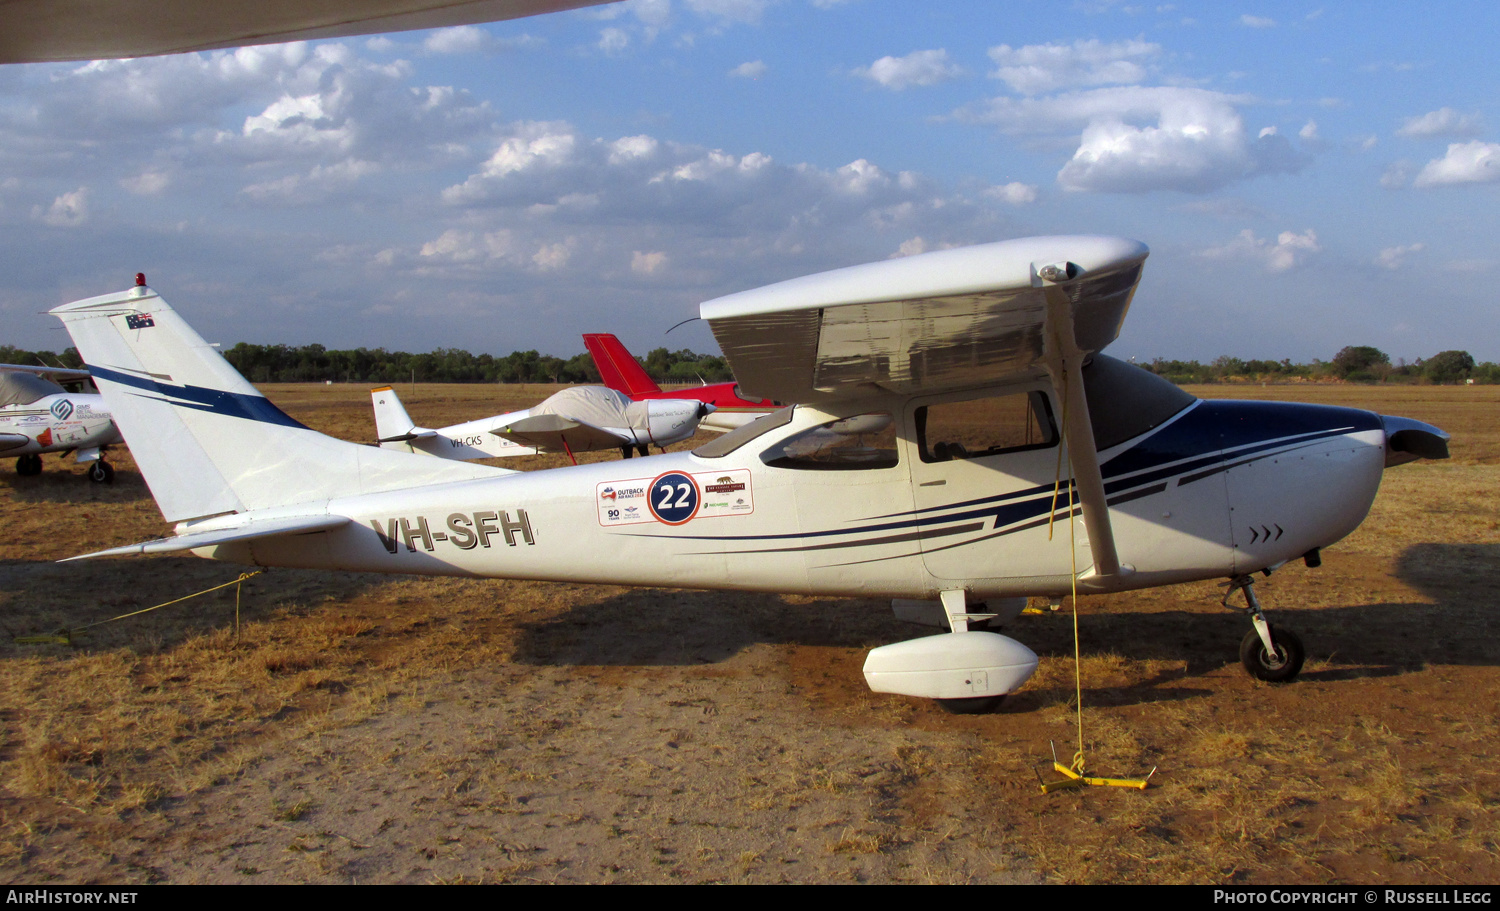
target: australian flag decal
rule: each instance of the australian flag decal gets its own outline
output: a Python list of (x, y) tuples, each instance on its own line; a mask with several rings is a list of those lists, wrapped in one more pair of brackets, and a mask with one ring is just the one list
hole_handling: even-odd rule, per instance
[(140, 329), (149, 328), (154, 326), (154, 321), (149, 314), (131, 314), (127, 316), (127, 327), (131, 329)]

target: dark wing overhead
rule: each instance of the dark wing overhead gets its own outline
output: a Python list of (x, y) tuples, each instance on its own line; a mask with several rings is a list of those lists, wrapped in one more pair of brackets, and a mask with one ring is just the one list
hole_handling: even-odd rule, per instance
[(882, 390), (904, 394), (952, 390), (987, 385), (1047, 372), (1046, 360), (1058, 346), (1087, 354), (1102, 349), (1117, 337), (1149, 251), (1143, 244), (1119, 237), (1066, 236), (1021, 239), (935, 252), (812, 275), (704, 302), (699, 311), (709, 322), (746, 396), (807, 403)]
[(35, 62), (147, 56), (250, 45), (451, 26), (503, 20), (600, 4), (610, 0), (4, 0), (0, 31), (0, 63)]

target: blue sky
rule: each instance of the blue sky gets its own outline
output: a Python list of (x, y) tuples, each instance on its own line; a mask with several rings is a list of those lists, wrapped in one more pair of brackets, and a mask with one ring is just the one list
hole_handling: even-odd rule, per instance
[(5, 266), (0, 298), (3, 343), (59, 350), (68, 343), (46, 308), (127, 285), (138, 270), (211, 341), (577, 353), (581, 331), (614, 331), (633, 347), (714, 348), (702, 323), (662, 334), (704, 299), (815, 271), (927, 250), (1035, 234), (1110, 233), (1141, 239), (1154, 251), (1115, 354), (1134, 357), (1328, 359), (1344, 344), (1371, 344), (1408, 361), (1454, 347), (1500, 361), (1493, 286), (1500, 273), (1500, 70), (1493, 62), (1500, 8), (1491, 4), (1095, 3), (915, 2), (888, 0), (632, 0), (609, 6), (484, 26), (161, 58), (0, 67), (0, 220)]

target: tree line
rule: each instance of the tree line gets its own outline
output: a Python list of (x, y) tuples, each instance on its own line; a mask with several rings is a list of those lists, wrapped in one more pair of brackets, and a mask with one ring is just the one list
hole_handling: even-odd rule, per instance
[[(549, 383), (572, 384), (601, 382), (599, 372), (587, 352), (565, 359), (531, 350), (497, 356), (444, 347), (427, 353), (392, 352), (381, 349), (330, 350), (319, 344), (299, 346), (238, 344), (222, 352), (234, 368), (253, 383), (304, 382), (396, 383), (400, 382), (473, 383)], [(724, 382), (733, 378), (723, 357), (682, 350), (653, 349), (642, 362), (649, 375), (661, 383)], [(41, 366), (80, 367), (82, 362), (74, 348), (57, 353), (0, 346), (0, 363)]]
[(1295, 364), (1290, 361), (1246, 360), (1231, 356), (1222, 356), (1208, 364), (1198, 362), (1157, 358), (1140, 366), (1179, 385), (1248, 382), (1344, 381), (1355, 383), (1450, 384), (1470, 382), (1488, 384), (1500, 383), (1500, 365), (1493, 362), (1478, 363), (1466, 350), (1449, 350), (1409, 363), (1399, 359), (1394, 363), (1386, 353), (1372, 346), (1345, 346), (1328, 361), (1316, 360), (1308, 364)]
[[(319, 344), (300, 346), (237, 344), (222, 354), (250, 382), (450, 383), (599, 383), (601, 377), (587, 352), (566, 359), (529, 350), (498, 356), (445, 347), (426, 353), (393, 352), (382, 349), (330, 350)], [(1179, 385), (1248, 382), (1342, 381), (1360, 383), (1448, 384), (1469, 382), (1500, 384), (1500, 364), (1476, 361), (1466, 350), (1448, 350), (1414, 362), (1395, 361), (1373, 346), (1346, 346), (1328, 360), (1296, 365), (1289, 360), (1247, 360), (1225, 355), (1209, 363), (1159, 358), (1138, 365)], [(640, 360), (649, 375), (659, 383), (669, 384), (730, 381), (733, 375), (723, 357), (661, 347)], [(74, 347), (58, 353), (0, 346), (0, 363), (77, 368), (83, 364)]]

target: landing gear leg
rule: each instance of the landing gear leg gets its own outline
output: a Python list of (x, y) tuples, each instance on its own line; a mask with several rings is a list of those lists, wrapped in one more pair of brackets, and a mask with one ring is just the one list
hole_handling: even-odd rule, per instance
[(1297, 677), (1305, 661), (1305, 649), (1299, 638), (1289, 630), (1279, 629), (1266, 622), (1260, 603), (1253, 590), (1254, 578), (1249, 575), (1241, 575), (1230, 580), (1222, 603), (1230, 608), (1229, 600), (1235, 591), (1243, 589), (1247, 610), (1254, 628), (1242, 640), (1240, 651), (1241, 664), (1252, 677), (1268, 682), (1289, 682)]

